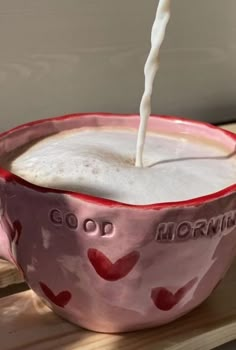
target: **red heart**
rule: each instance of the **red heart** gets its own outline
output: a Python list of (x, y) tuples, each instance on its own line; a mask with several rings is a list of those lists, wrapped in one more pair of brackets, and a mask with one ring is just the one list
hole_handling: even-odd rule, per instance
[(174, 294), (165, 288), (164, 287), (160, 287), (152, 289), (151, 296), (152, 299), (157, 308), (158, 308), (163, 311), (168, 311), (175, 307), (183, 298), (187, 293), (193, 286), (195, 283), (197, 279), (195, 278), (189, 282), (175, 293)]
[(70, 292), (68, 291), (63, 291), (56, 295), (53, 292), (48, 286), (41, 282), (39, 283), (42, 290), (48, 299), (56, 305), (63, 308), (68, 304), (71, 298), (72, 297)]
[(88, 249), (88, 257), (91, 263), (99, 276), (108, 281), (116, 281), (125, 277), (133, 268), (136, 264), (139, 259), (140, 254), (138, 252), (134, 251), (127, 255), (121, 258), (114, 263), (111, 262), (103, 253), (96, 249)]

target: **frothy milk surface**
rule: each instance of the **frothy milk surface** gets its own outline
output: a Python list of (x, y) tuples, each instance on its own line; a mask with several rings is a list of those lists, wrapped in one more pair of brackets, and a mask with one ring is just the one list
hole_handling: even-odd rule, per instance
[(186, 200), (216, 192), (235, 183), (236, 177), (236, 156), (226, 157), (231, 153), (222, 147), (190, 138), (185, 135), (172, 135), (152, 133), (147, 133), (143, 160), (144, 168), (135, 167), (136, 130), (131, 129), (105, 128), (82, 128), (63, 132), (43, 139), (30, 146), (5, 164), (8, 169), (19, 176), (32, 183), (46, 187), (74, 191), (88, 194), (131, 204), (148, 204)]

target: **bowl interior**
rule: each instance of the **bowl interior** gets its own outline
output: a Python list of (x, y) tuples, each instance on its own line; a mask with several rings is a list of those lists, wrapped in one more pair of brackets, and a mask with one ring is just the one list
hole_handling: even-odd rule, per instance
[[(64, 131), (82, 127), (114, 127), (138, 129), (140, 120), (138, 115), (93, 114), (92, 114), (76, 114), (42, 120), (29, 123), (15, 128), (0, 135), (0, 159), (2, 168), (0, 172), (0, 176), (14, 179), (18, 181), (23, 181), (26, 185), (27, 182), (4, 170), (4, 160), (11, 156), (13, 151), (17, 153), (17, 150), (21, 150), (25, 147), (41, 138)], [(209, 142), (221, 144), (231, 153), (235, 152), (236, 146), (236, 135), (229, 132), (205, 123), (175, 117), (165, 116), (151, 116), (149, 121), (148, 130), (162, 133), (186, 135)], [(192, 200), (168, 203), (160, 203), (152, 205), (138, 205), (137, 207), (153, 208), (154, 207), (183, 205), (198, 203), (213, 199), (223, 195), (236, 189), (236, 183), (234, 185), (226, 188), (219, 192), (207, 196), (196, 198)], [(86, 199), (97, 201), (101, 203), (125, 205), (125, 204), (99, 198), (87, 195), (81, 195)], [(27, 184), (35, 189), (43, 190), (38, 186)], [(78, 193), (73, 193), (73, 195), (82, 196)], [(67, 191), (54, 190), (65, 193)]]

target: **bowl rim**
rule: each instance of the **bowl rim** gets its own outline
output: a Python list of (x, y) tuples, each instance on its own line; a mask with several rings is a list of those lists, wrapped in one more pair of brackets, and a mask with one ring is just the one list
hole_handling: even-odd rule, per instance
[[(236, 191), (236, 183), (211, 194), (194, 198), (187, 200), (171, 202), (163, 202), (144, 205), (129, 204), (99, 197), (66, 190), (61, 190), (39, 186), (25, 180), (9, 171), (4, 169), (0, 165), (0, 179), (4, 180), (8, 183), (10, 182), (15, 183), (42, 193), (55, 194), (62, 194), (99, 205), (113, 207), (118, 207), (139, 209), (146, 210), (155, 210), (186, 207), (199, 206), (211, 201), (217, 200)], [(64, 122), (62, 121), (72, 118), (93, 117), (116, 117), (127, 118), (138, 117), (138, 114), (122, 114), (97, 112), (93, 112), (89, 113), (76, 113), (37, 120), (22, 124), (8, 130), (4, 132), (0, 133), (0, 139), (9, 135), (10, 135), (16, 131), (49, 122), (55, 122), (53, 121)], [(184, 117), (167, 115), (152, 115), (150, 117), (170, 120), (193, 127), (198, 125), (208, 129), (213, 129), (218, 132), (225, 135), (235, 141), (235, 147), (236, 145), (236, 134), (206, 122), (189, 119)]]

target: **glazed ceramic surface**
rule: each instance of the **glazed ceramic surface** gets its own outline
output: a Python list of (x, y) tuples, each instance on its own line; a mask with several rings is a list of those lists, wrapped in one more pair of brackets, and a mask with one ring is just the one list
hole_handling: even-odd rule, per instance
[[(161, 325), (173, 321), (199, 305), (208, 297), (222, 279), (230, 266), (236, 253), (236, 185), (223, 189), (218, 193), (184, 202), (164, 203), (142, 206), (132, 206), (82, 194), (43, 188), (31, 184), (3, 169), (0, 169), (0, 212), (1, 216), (0, 237), (0, 255), (17, 265), (32, 289), (59, 315), (81, 326), (92, 330), (104, 332), (122, 332)], [(119, 115), (87, 114), (85, 115), (73, 115), (34, 122), (14, 129), (0, 136), (0, 156), (8, 154), (20, 146), (44, 136), (82, 126), (111, 126), (138, 127), (139, 117), (132, 115)], [(150, 117), (150, 128), (154, 131), (182, 132), (218, 140), (234, 153), (236, 142), (236, 135), (206, 124), (170, 117)]]

